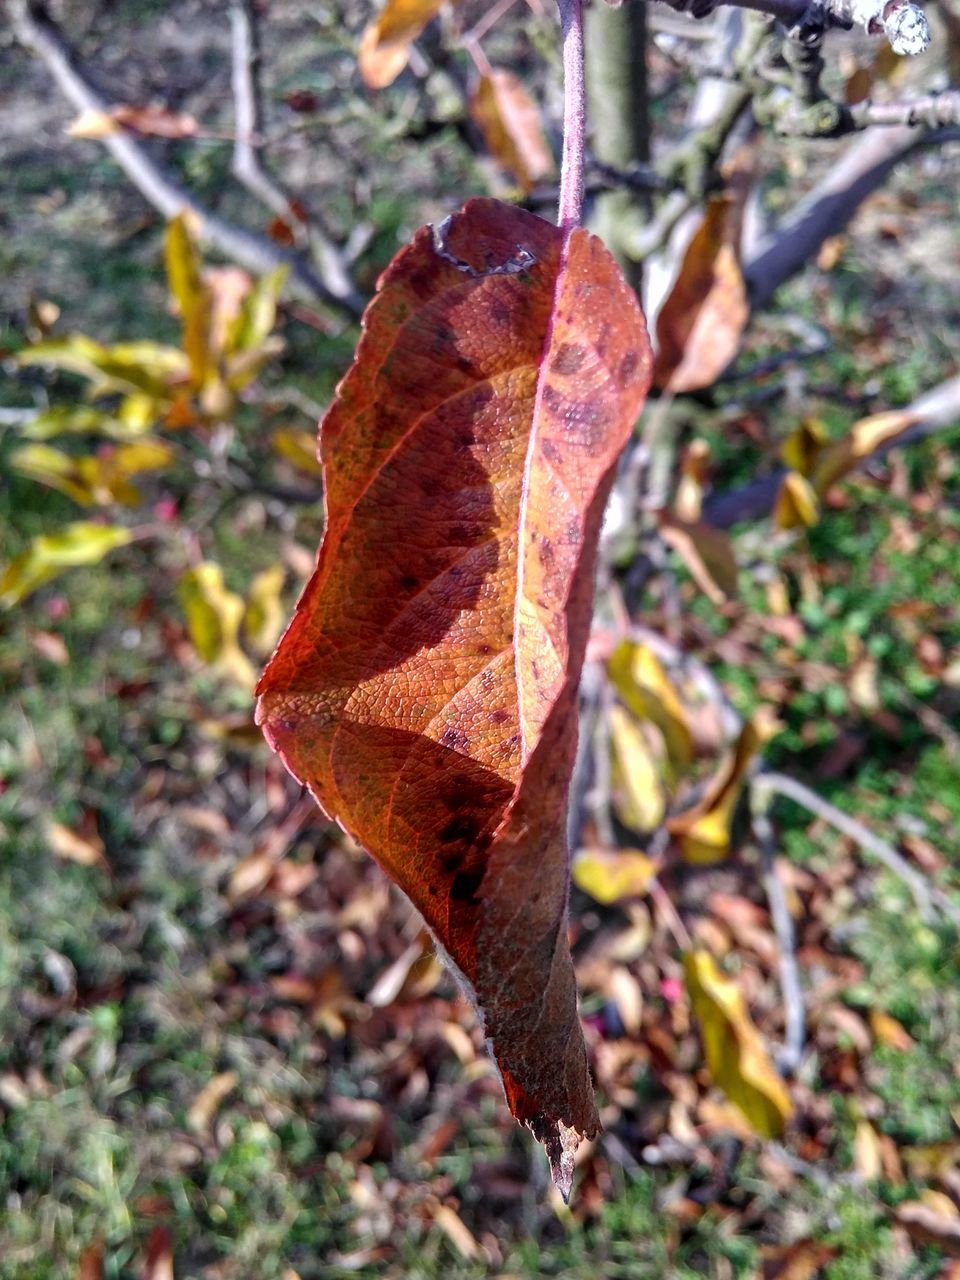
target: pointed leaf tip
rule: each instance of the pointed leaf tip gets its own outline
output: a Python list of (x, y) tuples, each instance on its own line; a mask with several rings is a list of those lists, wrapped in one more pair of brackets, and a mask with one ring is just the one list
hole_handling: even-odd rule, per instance
[(576, 747), (577, 692), (592, 610), (594, 564), (602, 514), (617, 459), (646, 396), (652, 359), (639, 305), (603, 244), (583, 230), (564, 230), (494, 200), (475, 200), (438, 229), (423, 228), (389, 266), (366, 317), (357, 357), (320, 429), (327, 521), (316, 571), (259, 686), (258, 718), (271, 745), (327, 812), (364, 845), (419, 909), (473, 996), (512, 1111), (547, 1147), (557, 1185), (569, 1196), (576, 1145), (599, 1130), (565, 926), (569, 875), (564, 814)]

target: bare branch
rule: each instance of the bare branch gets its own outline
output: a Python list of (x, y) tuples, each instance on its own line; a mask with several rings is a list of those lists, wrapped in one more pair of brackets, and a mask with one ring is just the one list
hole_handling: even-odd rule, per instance
[(890, 126), (894, 125), (923, 126), (934, 128), (960, 125), (960, 90), (952, 89), (919, 97), (911, 100), (884, 103), (867, 100), (850, 108), (850, 114), (857, 128), (878, 125)]
[[(728, 528), (736, 523), (764, 518), (773, 508), (786, 468), (779, 468), (768, 475), (760, 477), (735, 490), (710, 496), (704, 504), (703, 519), (716, 528)], [(960, 376), (950, 379), (918, 398), (905, 410), (916, 418), (916, 424), (881, 447), (868, 458), (862, 460), (861, 465), (876, 461), (892, 449), (912, 443), (960, 422)]]
[(798, 29), (808, 34), (822, 33), (831, 28), (848, 29), (859, 22), (870, 35), (884, 34), (894, 52), (902, 56), (922, 53), (929, 47), (931, 36), (928, 22), (922, 9), (912, 0), (894, 0), (893, 4), (884, 0), (662, 0), (674, 10), (688, 12), (695, 18), (706, 17), (722, 4), (751, 10), (772, 16), (789, 29)]
[[(282, 249), (266, 237), (233, 225), (209, 211), (153, 159), (141, 143), (124, 131), (107, 134), (101, 141), (144, 197), (168, 220), (186, 209), (195, 215), (200, 241), (256, 274), (264, 274), (285, 263), (289, 268), (288, 286), (292, 294), (312, 300), (320, 298), (354, 317), (359, 312), (359, 301), (353, 293), (344, 294), (338, 281), (327, 279), (299, 254)], [(10, 0), (13, 31), (18, 41), (42, 60), (65, 97), (78, 111), (109, 112), (109, 105), (75, 63), (74, 56), (54, 23), (26, 0)]]
[(960, 925), (960, 908), (945, 892), (934, 885), (929, 885), (924, 877), (910, 865), (894, 847), (876, 835), (862, 823), (831, 804), (805, 785), (783, 774), (765, 771), (755, 776), (754, 787), (767, 789), (792, 800), (826, 822), (884, 865), (908, 887), (921, 914), (927, 920), (934, 918), (935, 908), (955, 925)]
[(958, 136), (957, 131), (941, 130), (926, 132), (903, 125), (867, 129), (853, 141), (828, 174), (757, 246), (745, 265), (744, 273), (754, 311), (764, 306), (779, 286), (813, 259), (822, 242), (843, 228), (866, 197), (881, 185), (895, 165), (922, 147), (939, 144)]
[(780, 983), (784, 1007), (784, 1044), (777, 1064), (786, 1075), (795, 1075), (801, 1060), (805, 1035), (805, 1008), (796, 953), (796, 932), (782, 881), (776, 865), (774, 829), (768, 814), (769, 794), (764, 795), (763, 789), (751, 784), (750, 794), (753, 832), (761, 854), (764, 884), (779, 948)]
[(235, 177), (270, 210), (295, 230), (305, 225), (314, 259), (319, 263), (319, 272), (328, 290), (337, 298), (347, 300), (353, 313), (362, 310), (362, 302), (356, 290), (341, 252), (317, 224), (315, 217), (303, 224), (302, 202), (295, 203), (276, 180), (271, 177), (261, 161), (258, 149), (262, 111), (257, 69), (260, 56), (255, 8), (250, 0), (235, 0), (230, 9), (232, 40), (231, 80), (235, 115), (235, 135), (232, 170)]

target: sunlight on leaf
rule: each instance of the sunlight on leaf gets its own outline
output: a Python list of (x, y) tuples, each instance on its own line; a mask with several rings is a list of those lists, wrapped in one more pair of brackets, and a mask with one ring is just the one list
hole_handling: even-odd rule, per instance
[(665, 799), (660, 764), (640, 724), (622, 706), (614, 704), (609, 710), (609, 727), (613, 752), (613, 774), (615, 805), (618, 815), (625, 825), (638, 832), (645, 833), (654, 830), (663, 818), (665, 807)]
[(650, 721), (662, 732), (665, 741), (670, 763), (677, 774), (688, 769), (693, 758), (693, 742), (685, 711), (678, 695), (662, 663), (648, 646), (624, 639), (614, 651), (608, 662), (608, 675), (619, 696), (627, 707), (637, 718)]
[(769, 708), (761, 708), (750, 721), (745, 723), (731, 752), (697, 804), (667, 820), (667, 828), (679, 841), (680, 851), (684, 860), (696, 864), (707, 864), (723, 860), (729, 855), (732, 823), (748, 771), (756, 754), (781, 727)]
[(131, 541), (131, 531), (118, 526), (101, 525), (89, 522), (77, 522), (66, 526), (56, 534), (38, 536), (32, 540), (28, 549), (10, 563), (0, 577), (0, 605), (8, 607), (16, 603), (67, 568), (96, 564), (110, 551)]
[(406, 66), (410, 55), (410, 45), (420, 34), (429, 21), (439, 13), (446, 0), (386, 0), (377, 18), (368, 24), (362, 35), (359, 56), (359, 67), (363, 81), (369, 88), (382, 89), (392, 83)]
[(246, 687), (252, 687), (256, 680), (252, 666), (239, 647), (238, 634), (244, 614), (244, 603), (241, 597), (230, 591), (225, 586), (221, 566), (213, 562), (205, 562), (187, 571), (178, 583), (178, 596), (186, 617), (191, 641), (202, 659)]
[(683, 961), (686, 984), (694, 1012), (700, 1024), (706, 1062), (714, 1082), (740, 1110), (758, 1135), (767, 1139), (779, 1136), (793, 1113), (792, 1103), (784, 1082), (778, 1074), (749, 1015), (738, 987), (720, 973), (712, 956), (702, 949), (684, 954)]
[(579, 850), (572, 861), (572, 878), (577, 887), (602, 904), (608, 905), (644, 895), (657, 872), (656, 864), (642, 851), (630, 849), (612, 850), (589, 847)]

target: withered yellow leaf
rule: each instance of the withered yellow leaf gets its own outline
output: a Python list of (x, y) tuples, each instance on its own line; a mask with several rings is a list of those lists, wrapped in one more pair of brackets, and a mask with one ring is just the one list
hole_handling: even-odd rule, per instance
[(734, 983), (722, 975), (709, 952), (694, 950), (683, 957), (685, 979), (694, 1012), (700, 1024), (706, 1062), (714, 1082), (741, 1111), (755, 1132), (764, 1139), (780, 1136), (792, 1114), (792, 1103), (784, 1082), (775, 1070), (757, 1029), (749, 1017), (742, 994)]
[(577, 853), (572, 863), (572, 879), (579, 888), (600, 903), (608, 905), (644, 895), (657, 871), (656, 864), (646, 855), (638, 850), (626, 849), (617, 851), (600, 848), (584, 848)]
[(629, 640), (624, 640), (616, 648), (608, 661), (609, 677), (623, 703), (637, 718), (647, 720), (656, 725), (663, 735), (670, 763), (676, 772), (682, 772), (689, 767), (693, 757), (692, 736), (680, 698), (663, 665), (649, 647)]
[(621, 705), (610, 707), (609, 724), (613, 754), (613, 767), (615, 798), (618, 814), (625, 825), (639, 832), (649, 832), (656, 828), (664, 817), (665, 805), (662, 770), (640, 725)]
[(667, 820), (667, 828), (679, 841), (681, 854), (686, 861), (696, 864), (706, 864), (722, 860), (729, 855), (732, 822), (750, 764), (758, 750), (773, 737), (780, 726), (770, 708), (761, 708), (750, 721), (745, 723), (732, 750), (697, 804)]

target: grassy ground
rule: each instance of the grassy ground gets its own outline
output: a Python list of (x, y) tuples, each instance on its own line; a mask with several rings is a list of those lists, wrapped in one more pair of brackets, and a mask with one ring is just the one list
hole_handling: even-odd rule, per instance
[[(775, 809), (808, 1004), (806, 1052), (792, 1090), (798, 1114), (781, 1146), (750, 1138), (706, 1078), (665, 922), (643, 905), (605, 909), (574, 892), (578, 963), (606, 1131), (584, 1162), (571, 1211), (550, 1192), (540, 1154), (510, 1122), (468, 1010), (421, 945), (418, 920), (360, 852), (315, 817), (249, 726), (249, 695), (206, 669), (190, 647), (176, 593), (182, 541), (127, 546), (96, 568), (76, 570), (0, 618), (0, 1279), (76, 1276), (83, 1250), (99, 1239), (108, 1280), (140, 1277), (150, 1233), (170, 1227), (179, 1280), (375, 1277), (741, 1277), (915, 1280), (951, 1277), (947, 1252), (905, 1230), (897, 1206), (923, 1198), (943, 1216), (960, 1211), (960, 951), (955, 931), (920, 917), (903, 883), (789, 801)], [(706, 659), (740, 710), (775, 704), (785, 725), (767, 758), (873, 826), (954, 896), (960, 886), (960, 788), (956, 780), (960, 571), (958, 430), (899, 454), (847, 485), (809, 536), (773, 539), (767, 526), (739, 531), (742, 601), (716, 610), (678, 570), (679, 643)], [(938, 241), (949, 172), (917, 168), (862, 213), (833, 272), (810, 269), (757, 325), (743, 363), (783, 346), (784, 323), (797, 315), (828, 327), (832, 346), (769, 399), (754, 380), (690, 407), (691, 426), (713, 446), (716, 485), (736, 484), (770, 461), (787, 430), (812, 411), (839, 432), (863, 411), (901, 403), (955, 370), (956, 294), (949, 279), (911, 246)], [(8, 353), (26, 342), (31, 294), (55, 299), (63, 330), (173, 340), (161, 265), (161, 229), (94, 145), (63, 142), (63, 111), (15, 50), (3, 51), (5, 196), (0, 343)], [(349, 169), (325, 207), (335, 228), (363, 208), (374, 233), (359, 270), (367, 285), (411, 227), (485, 179), (457, 129), (433, 118), (410, 86), (386, 99), (411, 139), (360, 100), (337, 138), (321, 124), (281, 157), (318, 194)], [(176, 475), (145, 484), (145, 508), (174, 496), (182, 525), (239, 591), (268, 563), (288, 565), (283, 604), (289, 608), (320, 530), (316, 507), (290, 508), (267, 493), (228, 494), (180, 453)], [(729, 864), (700, 873), (677, 867), (665, 881), (690, 923), (722, 950), (770, 1044), (783, 1033), (775, 951), (754, 852), (745, 841)], [(231, 447), (238, 462), (262, 462), (268, 427), (310, 422), (278, 394), (289, 386), (325, 403), (356, 335), (324, 336), (285, 317), (286, 352), (260, 382), (268, 405), (242, 405)], [(188, 3), (178, 16), (196, 46), (186, 50), (173, 17), (157, 17), (160, 58), (123, 64), (131, 99), (171, 81), (190, 110), (216, 112), (224, 94), (222, 31)], [(9, 470), (14, 431), (0, 433), (0, 564), (78, 512), (72, 503)], [(353, 75), (346, 16), (330, 5), (316, 58), (277, 45), (270, 100), (307, 86), (334, 105)], [(119, 4), (85, 42), (115, 68), (147, 14)], [(223, 185), (224, 151), (213, 146), (168, 155), (211, 198)], [(21, 406), (78, 389), (31, 372), (0, 383), (0, 406)], [(625, 1031), (605, 984), (622, 968), (643, 995), (634, 1031)], [(50, 824), (100, 836), (102, 859), (64, 854)], [(675, 628), (660, 594), (651, 593), (648, 622)], [(788, 606), (772, 625), (772, 580), (782, 583)], [(294, 6), (277, 5), (276, 21), (298, 32)]]

